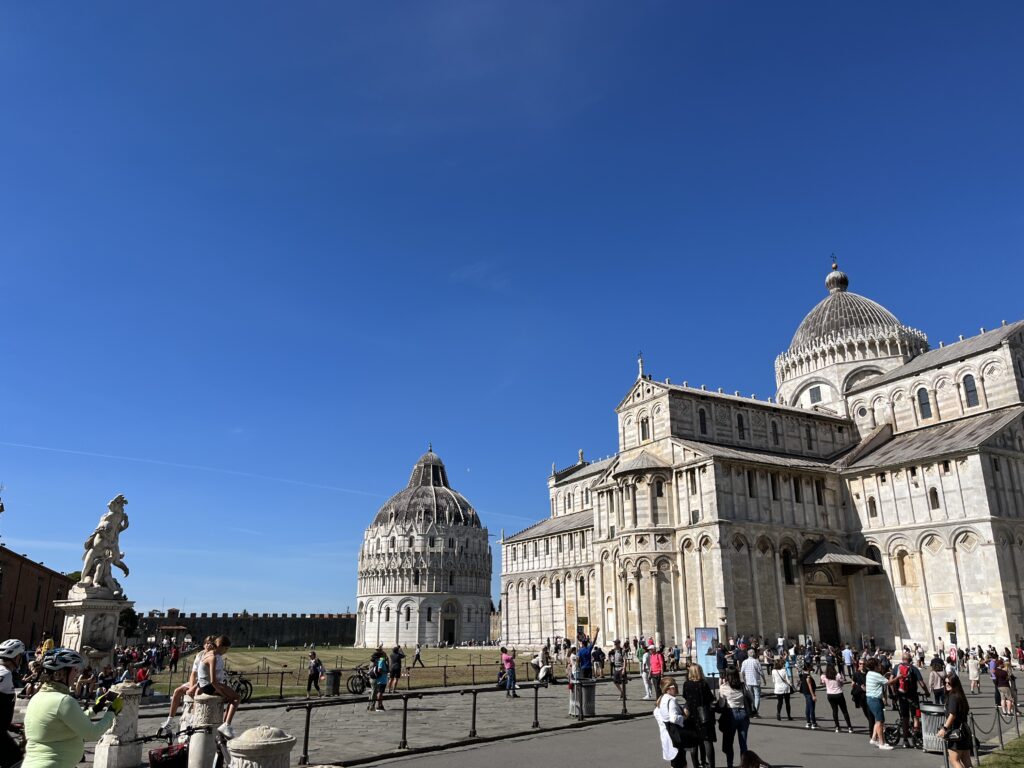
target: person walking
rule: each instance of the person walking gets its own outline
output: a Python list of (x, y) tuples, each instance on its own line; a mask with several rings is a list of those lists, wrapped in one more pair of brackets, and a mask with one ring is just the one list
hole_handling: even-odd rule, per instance
[(663, 645), (654, 650), (653, 643), (649, 648), (650, 658), (649, 662), (651, 674), (651, 679), (652, 685), (655, 691), (661, 691), (661, 682), (664, 671), (665, 662)]
[(943, 705), (945, 702), (945, 680), (947, 675), (945, 667), (941, 659), (937, 658), (931, 662), (931, 668), (929, 675), (928, 687), (932, 692), (933, 702), (938, 705)]
[(750, 723), (746, 708), (746, 700), (739, 674), (735, 668), (727, 668), (719, 686), (717, 704), (722, 714), (719, 720), (719, 728), (722, 733), (722, 749), (725, 754), (728, 768), (734, 768), (734, 737), (738, 736), (740, 757), (747, 751), (747, 737)]
[(843, 675), (837, 671), (835, 665), (830, 663), (826, 667), (825, 671), (821, 677), (822, 684), (825, 688), (826, 696), (832, 710), (836, 734), (841, 731), (838, 711), (842, 711), (845, 720), (847, 732), (853, 734), (853, 730), (843, 689), (845, 679)]
[(426, 667), (421, 658), (421, 646), (418, 642), (416, 645), (414, 657), (411, 667), (415, 668), (417, 663), (422, 667)]
[(883, 750), (893, 750), (891, 746), (885, 743), (884, 736), (884, 709), (882, 701), (883, 693), (887, 686), (887, 680), (879, 671), (879, 664), (877, 658), (872, 657), (867, 660), (865, 678), (865, 693), (867, 705), (873, 719), (872, 734), (869, 742)]
[(698, 731), (702, 739), (698, 749), (701, 764), (710, 768), (715, 768), (715, 697), (703, 673), (702, 667), (697, 663), (691, 663), (688, 668), (687, 679), (684, 683), (682, 694), (686, 704), (688, 726)]
[(743, 661), (740, 667), (740, 672), (750, 707), (750, 718), (760, 718), (759, 709), (761, 698), (761, 687), (764, 682), (764, 672), (756, 653), (749, 653)]
[[(678, 733), (682, 735), (691, 735), (692, 731), (687, 730), (687, 721), (685, 715), (685, 710), (680, 707), (676, 697), (679, 693), (674, 677), (665, 677), (662, 683), (662, 692), (658, 699), (653, 715), (658, 725), (662, 749), (663, 759), (669, 762), (670, 768), (686, 768), (686, 753), (674, 744), (670, 733), (667, 724), (674, 724), (679, 729)], [(694, 744), (696, 747), (696, 736), (692, 736)]]
[(785, 667), (784, 661), (781, 657), (776, 659), (772, 673), (772, 682), (777, 704), (777, 720), (782, 720), (781, 713), (784, 705), (786, 710), (787, 720), (792, 722), (791, 709), (791, 703), (790, 699), (793, 689), (792, 681)]
[(640, 653), (640, 668), (641, 676), (644, 686), (644, 692), (643, 700), (650, 700), (655, 699), (651, 682), (650, 652), (646, 646), (641, 646), (637, 653)]
[(970, 684), (970, 689), (971, 693), (981, 693), (980, 679), (981, 673), (981, 665), (975, 651), (972, 650), (967, 662), (968, 673)]
[(805, 702), (805, 717), (806, 721), (805, 726), (806, 729), (817, 729), (818, 725), (816, 719), (816, 686), (813, 676), (807, 668), (802, 668), (799, 673), (798, 691), (803, 695)]
[(308, 666), (307, 691), (306, 698), (310, 698), (311, 690), (315, 687), (318, 698), (322, 695), (319, 683), (320, 678), (323, 671), (323, 665), (315, 651), (309, 651)]
[(969, 729), (968, 718), (970, 708), (959, 677), (953, 676), (946, 678), (944, 685), (946, 689), (946, 717), (942, 727), (938, 730), (937, 735), (946, 740), (949, 760), (951, 768), (972, 768), (971, 752), (973, 737)]

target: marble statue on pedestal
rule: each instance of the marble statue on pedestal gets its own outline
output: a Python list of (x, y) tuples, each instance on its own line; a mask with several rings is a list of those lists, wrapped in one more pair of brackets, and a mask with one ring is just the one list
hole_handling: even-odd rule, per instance
[(124, 508), (128, 500), (120, 494), (108, 503), (108, 511), (101, 518), (99, 524), (84, 544), (83, 565), (80, 581), (75, 587), (83, 587), (87, 593), (94, 590), (108, 591), (113, 598), (123, 596), (123, 589), (112, 574), (112, 567), (117, 566), (126, 576), (130, 573), (123, 561), (124, 553), (120, 551), (119, 536), (130, 525)]

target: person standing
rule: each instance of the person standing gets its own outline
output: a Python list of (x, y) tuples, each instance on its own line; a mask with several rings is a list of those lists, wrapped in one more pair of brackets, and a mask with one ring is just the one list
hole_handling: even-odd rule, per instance
[(854, 668), (854, 653), (849, 643), (848, 642), (842, 652), (842, 656), (844, 667), (844, 675), (851, 678)]
[(785, 707), (788, 721), (792, 721), (791, 710), (791, 703), (790, 699), (793, 688), (792, 681), (785, 667), (782, 657), (776, 659), (772, 673), (773, 689), (776, 697), (777, 705), (777, 720), (782, 720), (781, 713), (784, 705)]
[(755, 653), (750, 653), (743, 661), (740, 667), (740, 673), (742, 677), (746, 695), (750, 704), (750, 717), (759, 718), (759, 709), (761, 698), (761, 687), (764, 682), (764, 671)]
[(852, 726), (843, 689), (845, 679), (843, 675), (837, 671), (833, 664), (828, 664), (820, 679), (826, 691), (826, 696), (832, 710), (836, 733), (840, 732), (839, 712), (842, 711), (848, 733), (853, 733)]
[(938, 730), (937, 735), (946, 740), (950, 765), (953, 768), (972, 768), (971, 751), (973, 738), (968, 725), (969, 705), (959, 677), (953, 676), (946, 679), (944, 684), (946, 689), (946, 717), (942, 727)]
[(710, 768), (715, 768), (715, 719), (714, 715), (715, 698), (699, 664), (691, 663), (688, 668), (687, 679), (684, 683), (682, 694), (686, 704), (686, 713), (687, 727), (697, 730), (701, 737), (699, 748), (699, 756), (701, 764)]
[(660, 646), (656, 649), (649, 645), (650, 657), (651, 681), (655, 691), (661, 691), (661, 681), (663, 676), (665, 664), (664, 649)]
[(686, 768), (686, 756), (685, 752), (676, 747), (668, 731), (666, 723), (673, 723), (686, 734), (687, 722), (684, 709), (681, 709), (676, 698), (679, 692), (673, 677), (666, 677), (663, 682), (663, 689), (653, 713), (654, 717), (658, 724), (663, 755), (663, 759), (669, 762), (671, 768)]
[(392, 693), (396, 693), (401, 676), (403, 661), (406, 656), (399, 646), (394, 646), (389, 661), (389, 679), (387, 692)]
[(518, 698), (516, 691), (516, 682), (515, 665), (516, 649), (513, 647), (510, 653), (506, 647), (500, 647), (501, 658), (501, 662), (506, 674), (506, 678), (507, 698)]
[(945, 680), (947, 675), (945, 666), (939, 658), (932, 660), (929, 676), (928, 686), (932, 693), (933, 697), (933, 702), (938, 705), (943, 705), (945, 702)]
[(624, 696), (624, 687), (627, 682), (626, 673), (626, 654), (622, 647), (621, 641), (616, 639), (613, 644), (613, 648), (609, 655), (609, 660), (612, 673), (612, 680), (620, 696)]
[(884, 736), (884, 709), (882, 701), (883, 693), (887, 686), (886, 677), (879, 672), (878, 658), (871, 657), (866, 661), (865, 687), (865, 695), (867, 706), (871, 714), (873, 721), (871, 738), (869, 742), (883, 750), (892, 750), (891, 746), (885, 743)]
[(806, 667), (800, 670), (799, 677), (799, 684), (798, 689), (805, 699), (805, 716), (806, 720), (805, 729), (818, 729), (816, 718), (816, 686), (813, 676)]
[(26, 650), (23, 643), (16, 639), (9, 639), (0, 644), (0, 768), (9, 768), (22, 760), (20, 749), (9, 734), (8, 729), (12, 722), (15, 706), (15, 698), (14, 675)]
[(747, 736), (750, 722), (746, 710), (745, 695), (738, 671), (734, 668), (728, 668), (719, 686), (717, 704), (722, 713), (719, 720), (719, 728), (722, 733), (722, 749), (726, 756), (727, 768), (734, 768), (734, 757), (733, 738), (738, 735), (739, 741), (740, 759), (747, 750)]
[(650, 650), (645, 646), (640, 646), (638, 653), (640, 653), (640, 668), (641, 676), (644, 686), (644, 692), (643, 700), (653, 700), (654, 698), (651, 680), (650, 661)]
[(308, 655), (308, 666), (307, 689), (306, 698), (310, 698), (312, 689), (315, 688), (319, 698), (322, 695), (319, 683), (320, 678), (323, 671), (323, 666), (322, 662), (318, 657), (315, 651), (310, 651)]

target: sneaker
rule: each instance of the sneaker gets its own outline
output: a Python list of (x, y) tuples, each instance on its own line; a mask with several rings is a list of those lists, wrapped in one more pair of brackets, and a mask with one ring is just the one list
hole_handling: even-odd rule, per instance
[(840, 733), (841, 731), (842, 730), (838, 727), (835, 727), (834, 732), (836, 733)]
[(809, 722), (805, 724), (805, 729), (811, 729), (811, 722), (810, 724)]
[(222, 723), (217, 729), (218, 733), (222, 734), (226, 739), (230, 740), (236, 737), (232, 725), (229, 723)]
[(811, 726), (812, 730), (817, 730), (818, 728), (818, 727), (817, 723), (812, 723)]
[(887, 744), (883, 743), (878, 745), (878, 749), (885, 751), (889, 751), (893, 750), (893, 747)]
[(873, 738), (869, 739), (869, 744), (875, 746), (879, 745), (878, 744), (878, 742), (872, 737)]
[(854, 731), (853, 727), (847, 727), (847, 733), (854, 733)]

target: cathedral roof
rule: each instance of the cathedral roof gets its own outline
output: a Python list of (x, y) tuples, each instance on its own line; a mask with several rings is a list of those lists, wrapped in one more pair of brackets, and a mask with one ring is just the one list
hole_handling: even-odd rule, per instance
[(914, 463), (918, 463), (977, 449), (1024, 413), (1024, 406), (1016, 405), (898, 434), (873, 451), (851, 463), (844, 471), (858, 472)]
[(826, 278), (826, 286), (830, 294), (816, 305), (801, 323), (793, 337), (789, 349), (791, 351), (814, 346), (835, 338), (861, 334), (865, 335), (886, 334), (903, 327), (895, 315), (877, 303), (863, 296), (848, 291), (849, 277), (838, 269), (834, 262), (833, 269)]
[(517, 533), (504, 539), (504, 543), (519, 541), (582, 529), (592, 528), (595, 522), (592, 511), (584, 511), (548, 518), (536, 523)]
[(482, 527), (477, 513), (465, 498), (450, 487), (443, 462), (430, 448), (414, 465), (407, 487), (390, 498), (379, 510), (372, 525), (387, 525), (391, 524), (424, 526), (434, 523), (441, 525), (462, 525), (475, 528)]
[(850, 392), (865, 390), (921, 372), (970, 357), (979, 353), (999, 346), (1016, 332), (1024, 329), (1024, 319), (980, 334), (976, 336), (925, 352), (904, 365), (877, 377), (872, 378), (851, 388)]

